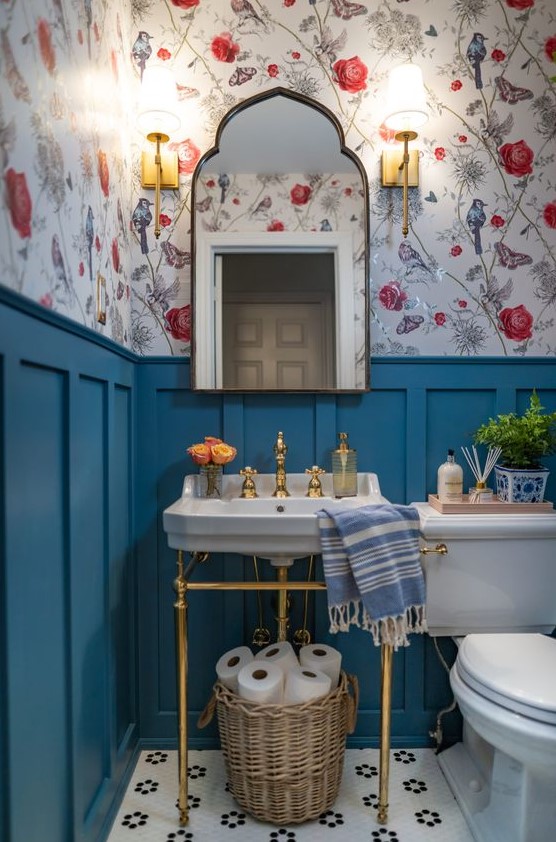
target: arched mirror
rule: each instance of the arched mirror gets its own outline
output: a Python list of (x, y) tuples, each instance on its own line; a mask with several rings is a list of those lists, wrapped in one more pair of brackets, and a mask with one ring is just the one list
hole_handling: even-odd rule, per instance
[(240, 391), (365, 391), (368, 387), (368, 185), (363, 165), (355, 154), (345, 147), (343, 131), (335, 116), (316, 101), (278, 87), (243, 101), (226, 115), (219, 126), (214, 147), (202, 157), (194, 173), (192, 191), (192, 320), (192, 387), (197, 390)]

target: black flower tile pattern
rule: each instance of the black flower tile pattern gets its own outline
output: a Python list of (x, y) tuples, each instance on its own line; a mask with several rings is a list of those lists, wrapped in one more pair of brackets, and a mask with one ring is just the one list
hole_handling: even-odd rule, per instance
[(419, 794), (427, 791), (427, 784), (423, 781), (419, 781), (412, 777), (411, 779), (403, 781), (402, 785), (406, 791), (416, 793), (414, 794)]
[(157, 792), (159, 786), (158, 782), (151, 779), (147, 779), (136, 783), (134, 791), (139, 793), (143, 795), (148, 795)]
[(333, 805), (314, 820), (300, 824), (275, 826), (254, 819), (235, 801), (227, 782), (222, 752), (209, 750), (189, 752), (188, 779), (189, 821), (187, 827), (180, 827), (177, 806), (177, 751), (146, 751), (141, 754), (107, 842), (221, 842), (321, 842), (325, 839), (331, 842), (423, 842), (473, 842), (472, 836), (444, 778), (432, 749), (396, 749), (391, 751), (388, 822), (380, 826), (377, 821), (379, 778), (379, 753), (377, 749), (353, 749), (346, 752), (343, 777), (338, 796)]

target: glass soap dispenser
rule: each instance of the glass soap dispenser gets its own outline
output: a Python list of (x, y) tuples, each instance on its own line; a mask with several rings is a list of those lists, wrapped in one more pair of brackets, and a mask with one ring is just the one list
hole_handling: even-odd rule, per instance
[(333, 493), (336, 498), (348, 497), (357, 495), (357, 455), (356, 450), (349, 448), (347, 433), (339, 433), (339, 445), (337, 449), (332, 451)]

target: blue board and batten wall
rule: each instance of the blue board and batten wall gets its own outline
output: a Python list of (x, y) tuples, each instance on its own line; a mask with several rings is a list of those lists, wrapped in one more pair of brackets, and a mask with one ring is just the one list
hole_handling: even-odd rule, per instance
[[(166, 547), (161, 511), (179, 496), (184, 474), (193, 469), (184, 448), (208, 434), (220, 435), (239, 448), (235, 469), (249, 463), (261, 471), (273, 470), (272, 446), (279, 428), (288, 442), (287, 469), (298, 472), (317, 463), (327, 468), (338, 430), (347, 430), (359, 456), (359, 469), (378, 473), (384, 495), (396, 503), (421, 500), (436, 487), (436, 470), (448, 448), (470, 443), (470, 432), (491, 414), (525, 408), (534, 385), (547, 409), (556, 410), (555, 360), (381, 358), (371, 362), (371, 392), (358, 396), (245, 394), (229, 396), (196, 394), (190, 391), (188, 362), (169, 358), (141, 359), (92, 333), (3, 289), (0, 293), (0, 609), (0, 838), (7, 841), (90, 842), (102, 839), (138, 746), (172, 745), (176, 734), (172, 603), (175, 554)], [(215, 659), (227, 648), (249, 641), (259, 620), (256, 595), (195, 593), (190, 596), (191, 745), (215, 745), (215, 725), (198, 732), (194, 722), (211, 692)], [(426, 745), (439, 708), (449, 701), (447, 680), (429, 640), (417, 639), (395, 658), (392, 732), (394, 745)], [(340, 646), (348, 671), (358, 674), (362, 689), (355, 745), (377, 745), (379, 696), (379, 656), (368, 634), (356, 630), (330, 641), (323, 593), (310, 599), (309, 616), (317, 638)], [(197, 575), (209, 578), (252, 576), (251, 560), (216, 555)], [(271, 599), (263, 601), (264, 623), (274, 625)], [(291, 625), (299, 625), (303, 606), (296, 594)], [(547, 496), (554, 500), (556, 483), (552, 473)], [(457, 719), (448, 721), (448, 734), (456, 735)]]

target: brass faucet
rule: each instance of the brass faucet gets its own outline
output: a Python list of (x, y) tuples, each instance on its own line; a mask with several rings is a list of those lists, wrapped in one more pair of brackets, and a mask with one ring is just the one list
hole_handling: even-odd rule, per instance
[(290, 496), (286, 486), (285, 458), (287, 453), (287, 445), (285, 444), (282, 432), (278, 432), (277, 441), (273, 448), (276, 458), (276, 486), (272, 496), (280, 498), (285, 498)]

